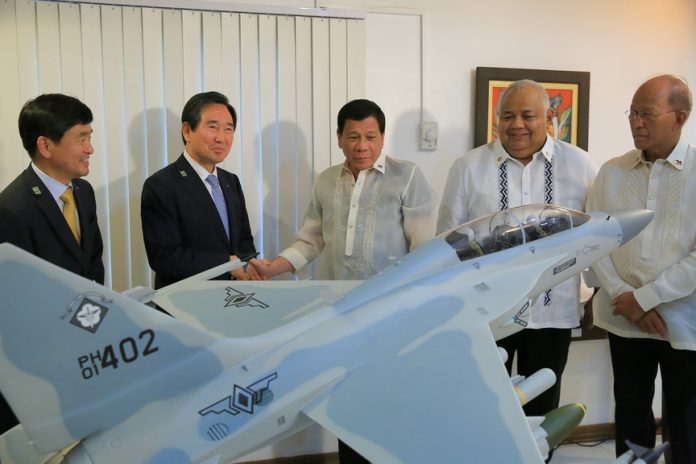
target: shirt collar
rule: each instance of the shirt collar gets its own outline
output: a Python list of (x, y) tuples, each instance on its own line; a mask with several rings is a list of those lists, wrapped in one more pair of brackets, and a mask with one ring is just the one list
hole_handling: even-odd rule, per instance
[(647, 162), (644, 158), (641, 150), (636, 150), (631, 151), (631, 155), (632, 159), (631, 162), (630, 169), (632, 169), (641, 164), (646, 164)]
[[(684, 168), (686, 154), (687, 152), (688, 144), (685, 138), (681, 137), (678, 143), (664, 161), (680, 171)], [(642, 150), (635, 150), (633, 162), (631, 168), (635, 167), (639, 164), (647, 164), (648, 162), (645, 158)]]
[(681, 137), (678, 143), (670, 154), (665, 160), (678, 170), (683, 170), (685, 162), (685, 158), (688, 146), (687, 142), (685, 138)]
[[(386, 156), (383, 151), (370, 169), (374, 169), (382, 174), (384, 174), (386, 170)], [(346, 159), (343, 165), (343, 170), (351, 172)]]
[(386, 155), (382, 152), (378, 158), (373, 165), (372, 168), (378, 171), (382, 174), (384, 174), (386, 170), (386, 163), (385, 161)]
[(199, 164), (188, 154), (185, 149), (183, 153), (185, 158), (199, 177), (204, 181), (205, 181), (207, 177), (211, 174), (217, 176), (217, 167), (215, 167), (212, 173), (209, 172)]
[[(72, 186), (72, 183), (67, 185), (63, 184), (45, 173), (36, 165), (32, 161), (31, 166), (34, 171), (49, 191), (54, 200), (58, 201), (59, 197), (63, 194), (68, 187)], [(39, 187), (37, 186), (31, 186), (34, 187)]]
[[(512, 160), (518, 161), (507, 153), (499, 139), (496, 139), (493, 145), (493, 150), (495, 154), (496, 167), (500, 165), (509, 159)], [(540, 151), (536, 152), (532, 157), (536, 159), (539, 155), (545, 157), (548, 161), (552, 160), (554, 153), (554, 144), (551, 136), (547, 136), (545, 142)]]

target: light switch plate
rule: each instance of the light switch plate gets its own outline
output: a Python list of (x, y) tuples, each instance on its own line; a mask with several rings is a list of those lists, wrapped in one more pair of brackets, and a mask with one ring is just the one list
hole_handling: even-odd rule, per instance
[(437, 122), (431, 121), (424, 121), (420, 123), (420, 151), (434, 151), (437, 149), (438, 137), (438, 126)]

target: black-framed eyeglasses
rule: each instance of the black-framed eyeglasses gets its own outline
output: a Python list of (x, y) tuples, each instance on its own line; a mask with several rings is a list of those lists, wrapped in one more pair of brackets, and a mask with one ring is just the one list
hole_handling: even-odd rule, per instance
[(655, 113), (644, 111), (638, 112), (630, 109), (624, 112), (629, 120), (634, 120), (651, 121), (662, 115), (673, 113), (677, 112), (679, 110), (674, 110), (668, 111), (661, 113)]

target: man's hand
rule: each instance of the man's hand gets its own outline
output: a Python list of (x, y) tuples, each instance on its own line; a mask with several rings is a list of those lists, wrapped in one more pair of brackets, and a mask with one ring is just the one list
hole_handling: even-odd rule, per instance
[(247, 277), (251, 280), (269, 280), (270, 278), (266, 271), (265, 267), (269, 262), (265, 259), (258, 259), (254, 258), (254, 259), (249, 260), (246, 266), (247, 273)]
[(244, 280), (242, 281), (250, 280), (244, 268), (241, 267), (231, 271), (230, 272), (232, 276), (235, 280)]
[(295, 270), (288, 260), (280, 256), (279, 256), (271, 261), (264, 259), (253, 259), (249, 261), (249, 267), (253, 267), (264, 281), (279, 274)]
[[(247, 263), (244, 267), (238, 268), (229, 272), (235, 280), (267, 280), (264, 276), (260, 275), (255, 267), (251, 263), (256, 260), (252, 257)], [(229, 257), (231, 261), (240, 259), (237, 256), (233, 255)], [(251, 256), (258, 256), (255, 254)]]
[(664, 321), (656, 310), (652, 309), (646, 313), (638, 320), (636, 324), (642, 332), (652, 334), (658, 334), (665, 338), (667, 337), (667, 328)]
[(246, 273), (248, 280), (266, 280), (268, 279), (263, 277), (265, 276), (260, 275), (256, 268), (250, 263), (252, 262), (248, 262), (246, 266)]
[(624, 292), (612, 300), (610, 304), (613, 306), (613, 315), (620, 315), (624, 317), (630, 322), (635, 324), (639, 319), (645, 315), (645, 312), (638, 303), (635, 298), (633, 292)]

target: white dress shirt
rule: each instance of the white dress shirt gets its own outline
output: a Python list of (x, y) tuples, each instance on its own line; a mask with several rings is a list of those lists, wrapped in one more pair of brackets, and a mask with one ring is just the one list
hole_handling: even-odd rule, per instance
[(212, 173), (209, 172), (202, 166), (197, 162), (184, 150), (183, 154), (185, 158), (199, 177), (203, 183), (211, 198), (214, 201), (211, 185), (206, 180), (208, 176), (212, 174), (219, 179), (217, 171), (217, 165), (214, 169)]
[(324, 251), (316, 278), (330, 280), (360, 280), (368, 278), (383, 269), (418, 245), (434, 237), (437, 198), (420, 169), (410, 162), (396, 159), (381, 154), (372, 168), (360, 172), (356, 179), (345, 163), (330, 167), (319, 175), (315, 182), (311, 201), (295, 243), (280, 254), (299, 270)]
[(633, 208), (649, 209), (655, 212), (655, 218), (641, 233), (592, 267), (602, 287), (594, 299), (594, 323), (619, 336), (663, 339), (658, 335), (651, 335), (642, 332), (622, 316), (614, 316), (609, 301), (623, 292), (631, 291), (644, 311), (655, 308), (666, 323), (669, 341), (674, 348), (696, 350), (696, 212), (696, 146), (690, 145), (682, 138), (666, 160), (659, 159), (653, 163), (646, 161), (640, 150), (633, 150), (608, 162), (601, 168), (588, 199), (588, 208), (606, 210)]
[[(588, 154), (582, 149), (548, 136), (542, 149), (533, 155), (533, 159), (525, 165), (509, 155), (498, 140), (477, 148), (455, 161), (449, 173), (439, 212), (437, 231), (442, 233), (468, 221), (504, 209), (534, 203), (549, 203), (584, 211), (586, 195), (595, 175), (595, 168)], [(541, 296), (531, 308), (528, 323), (528, 328), (569, 328), (578, 327), (580, 315), (579, 294), (580, 277), (576, 276), (554, 287), (551, 292)]]

